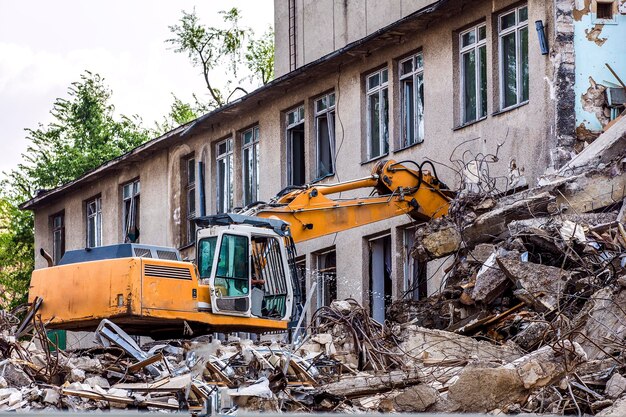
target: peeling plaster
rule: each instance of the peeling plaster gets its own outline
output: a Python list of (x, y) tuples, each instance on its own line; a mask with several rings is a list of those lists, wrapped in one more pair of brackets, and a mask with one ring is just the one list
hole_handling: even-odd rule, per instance
[(589, 14), (591, 10), (591, 0), (576, 0), (575, 3), (575, 7), (573, 11), (573, 17), (575, 21), (581, 21), (583, 17), (584, 16)]
[(603, 128), (610, 120), (610, 111), (606, 106), (606, 98), (605, 91), (607, 87), (601, 84), (596, 83), (592, 77), (589, 77), (589, 83), (590, 85), (585, 94), (581, 95), (581, 102), (583, 110), (584, 110), (595, 115)]
[(601, 38), (600, 36), (605, 25), (601, 24), (595, 24), (593, 28), (591, 30), (587, 29), (585, 29), (586, 38), (590, 41), (595, 43), (599, 46), (602, 46), (609, 39), (607, 38)]
[[(575, 80), (574, 85), (575, 123), (571, 129), (579, 141), (588, 142), (605, 127), (610, 118), (610, 113), (606, 102), (605, 91), (607, 87), (618, 82), (604, 64), (608, 64), (621, 76), (626, 76), (626, 15), (620, 13), (616, 13), (613, 20), (604, 24), (599, 24), (595, 19), (595, 1), (589, 0), (574, 0), (573, 18), (574, 30)], [(619, 0), (617, 5), (620, 9), (626, 4), (626, 0)]]

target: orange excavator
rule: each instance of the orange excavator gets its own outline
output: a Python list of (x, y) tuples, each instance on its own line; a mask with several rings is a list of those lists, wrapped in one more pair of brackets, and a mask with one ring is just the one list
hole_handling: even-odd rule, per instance
[[(28, 301), (42, 300), (39, 313), (49, 328), (72, 330), (94, 330), (102, 319), (110, 319), (130, 333), (166, 337), (194, 333), (246, 331), (259, 333), (286, 330), (296, 322), (302, 310), (295, 259), (296, 255), (295, 243), (405, 214), (421, 221), (446, 215), (453, 193), (437, 178), (433, 165), (431, 172), (413, 161), (380, 161), (368, 177), (334, 184), (316, 184), (288, 187), (267, 203), (255, 203), (235, 213), (220, 214), (196, 218), (196, 259), (195, 263), (182, 261), (176, 249), (135, 244), (124, 244), (68, 251), (56, 266), (34, 270), (32, 276)], [(368, 189), (368, 195), (363, 197), (337, 198), (342, 193), (353, 193)]]

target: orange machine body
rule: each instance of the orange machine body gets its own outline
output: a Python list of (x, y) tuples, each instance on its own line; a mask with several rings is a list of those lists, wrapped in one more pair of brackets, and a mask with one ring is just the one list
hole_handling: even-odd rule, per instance
[(94, 329), (102, 319), (111, 319), (130, 332), (163, 336), (184, 333), (185, 329), (200, 333), (211, 331), (248, 331), (261, 332), (285, 330), (288, 322), (254, 317), (238, 317), (213, 314), (210, 307), (210, 286), (199, 283), (194, 264), (188, 262), (132, 257), (77, 263), (33, 270), (28, 301), (33, 302), (35, 295), (44, 299), (39, 313), (44, 322), (49, 322), (48, 327), (72, 330)]

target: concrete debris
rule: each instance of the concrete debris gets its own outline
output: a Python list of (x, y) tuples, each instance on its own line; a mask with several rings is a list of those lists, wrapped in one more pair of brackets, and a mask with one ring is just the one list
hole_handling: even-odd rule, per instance
[[(412, 346), (401, 345), (415, 367), (436, 365), (436, 369), (424, 374), (424, 382), (446, 395), (446, 404), (426, 410), (520, 414), (525, 413), (608, 415), (626, 415), (626, 409), (626, 260), (625, 147), (626, 122), (618, 120), (561, 171), (541, 179), (538, 187), (515, 192), (488, 190), (460, 193), (452, 203), (447, 217), (418, 226), (413, 253), (419, 260), (426, 261), (437, 257), (426, 236), (461, 236), (456, 247), (439, 255), (452, 257), (446, 261), (445, 280), (439, 293), (422, 300), (398, 300), (390, 307), (390, 317), (397, 322), (395, 335), (409, 334), (413, 328), (439, 332), (443, 340), (438, 351), (429, 353), (426, 338), (415, 340)], [(490, 345), (491, 359), (472, 351), (471, 346), (479, 341)]]
[(493, 414), (626, 415), (626, 198), (625, 117), (617, 121), (559, 172), (541, 179), (537, 188), (497, 191), (481, 169), (479, 182), (471, 180), (479, 171), (470, 164), (465, 170), (469, 185), (452, 201), (448, 216), (418, 225), (412, 255), (421, 262), (448, 256), (441, 290), (428, 298), (395, 301), (388, 310), (384, 324), (373, 320), (369, 310), (353, 299), (336, 300), (312, 313), (307, 330), (299, 335), (266, 335), (253, 338), (202, 336), (186, 340), (155, 341), (141, 346), (113, 321), (103, 320), (95, 333), (96, 344), (92, 348), (62, 351), (50, 340), (36, 312), (41, 300), (15, 311), (0, 313), (0, 411), (68, 411), (129, 410), (187, 412), (195, 415), (232, 414), (239, 412), (301, 413), (424, 412), (434, 413), (481, 412)]

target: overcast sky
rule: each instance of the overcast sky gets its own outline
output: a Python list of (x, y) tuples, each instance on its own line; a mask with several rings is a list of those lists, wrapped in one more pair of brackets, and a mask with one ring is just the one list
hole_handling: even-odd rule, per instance
[(168, 26), (177, 23), (182, 10), (191, 11), (194, 6), (203, 23), (217, 25), (221, 21), (218, 11), (237, 7), (243, 11), (242, 24), (252, 27), (258, 35), (273, 24), (273, 0), (194, 1), (190, 0), (113, 0), (101, 1), (69, 0), (0, 0), (0, 171), (6, 171), (16, 166), (27, 144), (24, 128), (36, 128), (38, 124), (51, 122), (50, 110), (56, 97), (65, 97), (68, 86), (85, 70), (100, 74), (113, 91), (113, 101), (117, 114), (140, 115), (146, 126), (152, 127), (154, 121), (166, 114), (172, 101), (171, 92), (184, 100), (190, 100), (192, 93), (205, 94), (205, 88), (198, 68), (193, 68), (184, 54), (174, 53), (164, 41), (171, 37)]

